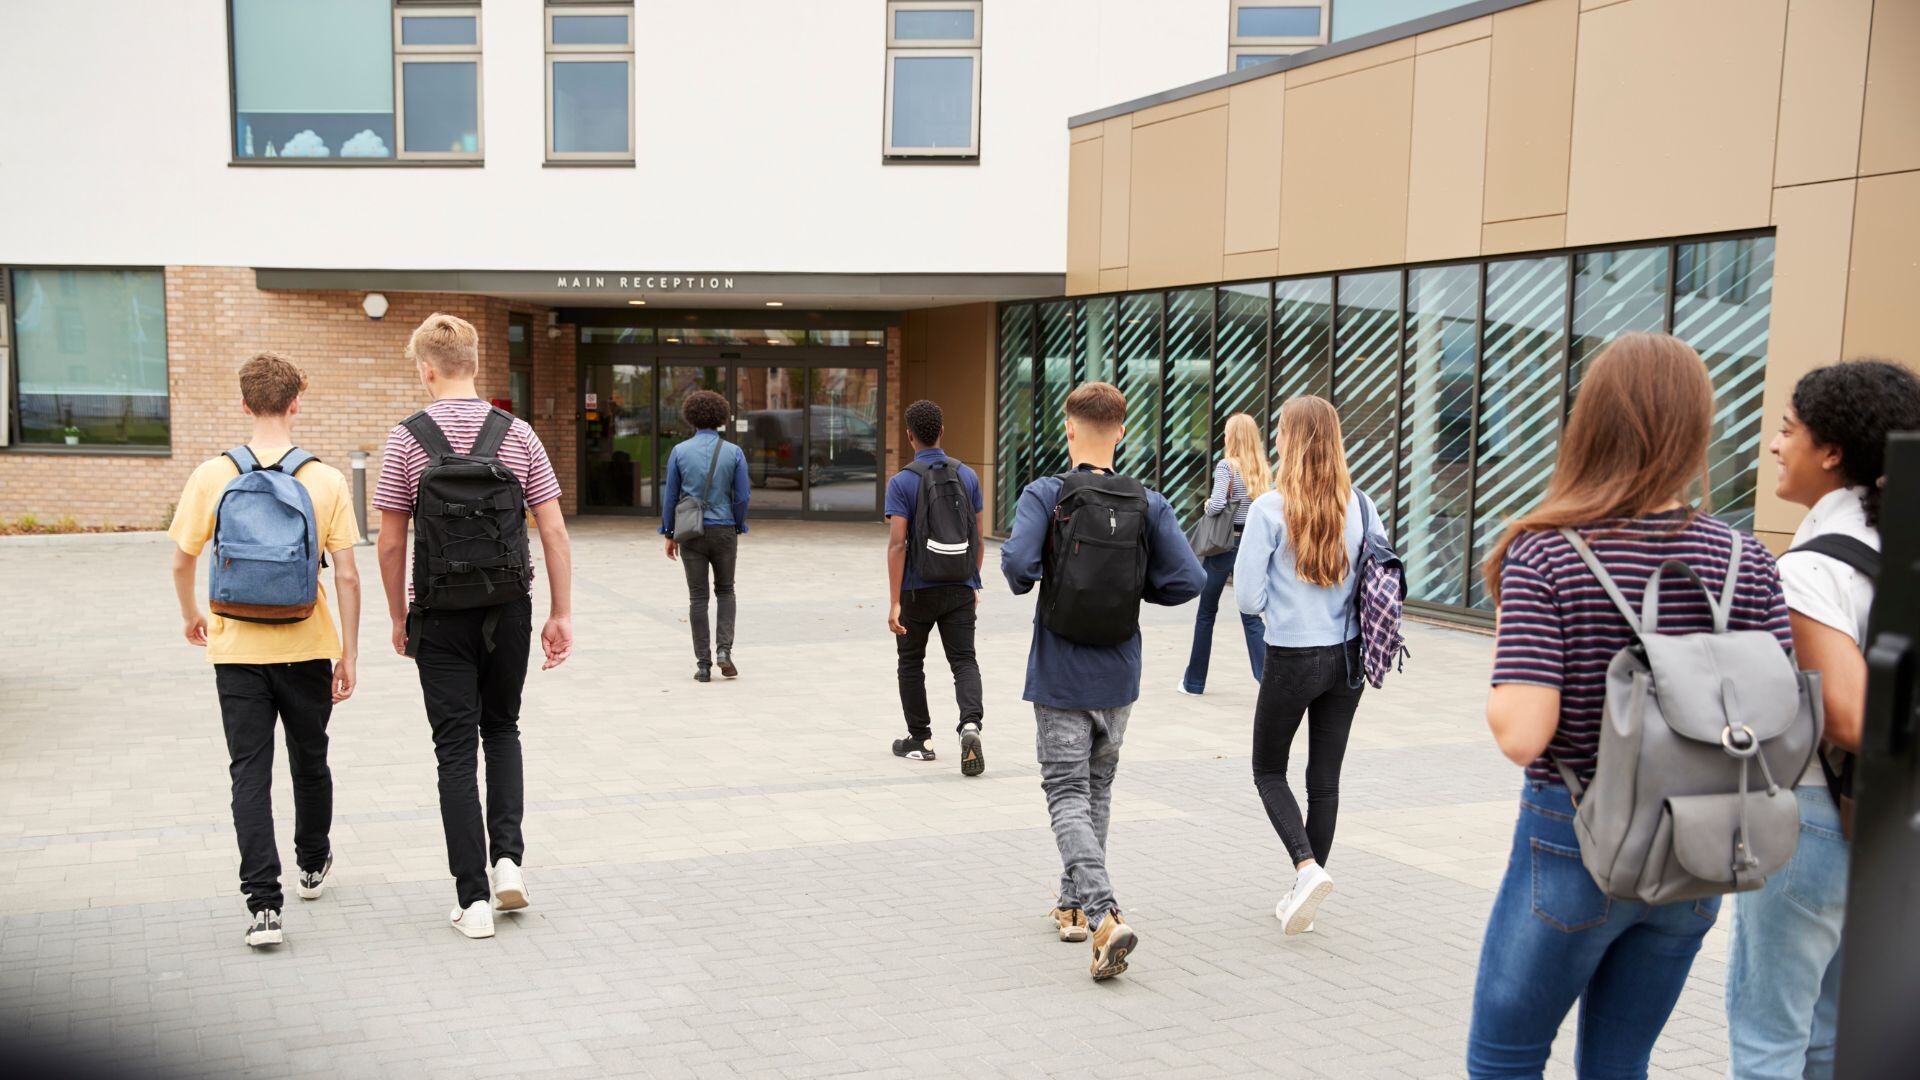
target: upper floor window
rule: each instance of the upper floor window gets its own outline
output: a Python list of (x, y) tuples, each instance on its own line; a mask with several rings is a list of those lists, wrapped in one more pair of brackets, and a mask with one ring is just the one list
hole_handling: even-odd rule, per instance
[[(12, 405), (0, 443), (42, 446), (168, 446), (170, 427), (164, 280), (160, 269), (46, 269), (15, 269), (10, 275), (11, 295), (3, 288), (0, 309), (0, 338), (0, 371), (7, 379), (1, 400)], [(9, 328), (13, 345), (13, 364), (6, 364)]]
[(547, 160), (552, 161), (632, 162), (635, 158), (633, 113), (634, 53), (633, 9), (630, 4), (571, 2), (567, 0), (550, 0), (546, 13)]
[(1294, 0), (1278, 3), (1255, 0), (1230, 0), (1229, 64), (1232, 71), (1314, 48), (1328, 41), (1328, 0)]
[(982, 20), (982, 3), (977, 0), (889, 0), (887, 7), (887, 38), (883, 150), (888, 158), (977, 158), (979, 151)]
[(232, 62), (234, 159), (366, 164), (406, 159), (478, 160), (481, 156), (480, 7), (402, 0), (331, 0), (324, 4), (295, 0), (229, 0)]

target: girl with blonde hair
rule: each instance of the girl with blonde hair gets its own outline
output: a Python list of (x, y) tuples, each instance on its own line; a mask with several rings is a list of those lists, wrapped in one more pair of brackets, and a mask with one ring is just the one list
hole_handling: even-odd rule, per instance
[[(1270, 820), (1288, 852), (1296, 875), (1291, 889), (1276, 905), (1276, 915), (1289, 935), (1311, 930), (1317, 909), (1334, 885), (1326, 870), (1338, 806), (1339, 775), (1351, 725), (1363, 689), (1352, 576), (1363, 538), (1387, 539), (1373, 502), (1351, 485), (1338, 414), (1326, 399), (1308, 395), (1289, 399), (1281, 411), (1277, 437), (1278, 461), (1273, 490), (1253, 500), (1234, 568), (1237, 601), (1243, 614), (1264, 617), (1265, 660), (1254, 720), (1253, 769), (1255, 782)], [(1308, 726), (1307, 811), (1304, 816), (1286, 778), (1290, 747), (1304, 718)]]
[[(1209, 667), (1213, 635), (1220, 600), (1234, 565), (1235, 554), (1251, 501), (1270, 490), (1273, 480), (1257, 422), (1247, 413), (1235, 413), (1225, 424), (1224, 454), (1214, 467), (1212, 492), (1204, 510), (1209, 517), (1229, 512), (1233, 515), (1235, 547), (1202, 559), (1207, 578), (1199, 602), (1189, 662), (1178, 689), (1189, 696), (1204, 693)], [(1258, 616), (1240, 615), (1254, 680), (1261, 679), (1265, 651)]]

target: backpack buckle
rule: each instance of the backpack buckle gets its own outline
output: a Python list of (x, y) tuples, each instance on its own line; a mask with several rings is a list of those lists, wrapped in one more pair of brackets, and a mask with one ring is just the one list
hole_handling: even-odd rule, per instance
[(467, 504), (459, 503), (444, 503), (442, 512), (444, 516), (460, 518), (471, 516), (472, 507)]
[(463, 574), (472, 571), (474, 565), (470, 562), (464, 561), (448, 561), (447, 566), (449, 573), (458, 574)]

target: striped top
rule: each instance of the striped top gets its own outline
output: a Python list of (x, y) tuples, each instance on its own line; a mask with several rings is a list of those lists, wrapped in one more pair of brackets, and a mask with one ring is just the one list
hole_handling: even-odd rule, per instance
[[(420, 476), (428, 464), (428, 456), (404, 425), (396, 425), (389, 434), (373, 498), (374, 508), (413, 514)], [(499, 459), (517, 476), (530, 509), (560, 497), (560, 487), (542, 442), (525, 421), (516, 417), (499, 450)], [(449, 398), (433, 401), (426, 410), (440, 428), (454, 451), (460, 454), (470, 450), (492, 406), (479, 398)]]
[(1212, 492), (1205, 506), (1205, 514), (1212, 515), (1221, 513), (1231, 498), (1233, 504), (1233, 522), (1236, 527), (1245, 526), (1250, 503), (1244, 479), (1228, 460), (1224, 458), (1217, 462), (1214, 471)]
[[(1560, 720), (1547, 751), (1571, 767), (1583, 782), (1590, 780), (1596, 764), (1608, 666), (1615, 654), (1633, 639), (1629, 626), (1570, 543), (1556, 531), (1523, 534), (1509, 546), (1501, 571), (1501, 598), (1492, 684), (1534, 684), (1561, 691)], [(1694, 567), (1717, 596), (1725, 580), (1734, 530), (1716, 518), (1677, 511), (1630, 519), (1610, 519), (1578, 529), (1636, 612), (1653, 571), (1666, 559), (1679, 559)], [(1744, 546), (1729, 624), (1730, 630), (1766, 630), (1791, 651), (1789, 619), (1778, 570), (1771, 554), (1749, 534), (1743, 534)], [(1712, 615), (1701, 591), (1674, 572), (1662, 580), (1659, 631), (1670, 634), (1712, 631)], [(1529, 780), (1562, 783), (1547, 754), (1527, 767)]]

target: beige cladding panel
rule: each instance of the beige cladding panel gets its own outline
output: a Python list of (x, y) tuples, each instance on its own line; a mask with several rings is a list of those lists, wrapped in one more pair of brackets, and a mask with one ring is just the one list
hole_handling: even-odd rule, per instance
[[(1845, 180), (1780, 189), (1775, 198), (1776, 247), (1763, 408), (1763, 432), (1771, 431), (1784, 411), (1795, 382), (1806, 371), (1842, 358), (1847, 298), (1847, 271), (1854, 212), (1855, 180)], [(1756, 527), (1791, 532), (1804, 511), (1772, 495), (1777, 473), (1770, 454), (1761, 452), (1757, 482)]]
[(1272, 250), (1279, 244), (1279, 208), (1286, 78), (1284, 73), (1231, 87), (1229, 107), (1224, 247), (1228, 254)]
[(1576, 245), (1767, 226), (1771, 217), (1772, 173), (1786, 18), (1786, 0), (1632, 0), (1584, 14), (1580, 25), (1566, 243)]
[(1580, 16), (1573, 0), (1546, 0), (1495, 14), (1493, 25), (1487, 128), (1486, 182), (1483, 221), (1500, 221), (1565, 213), (1566, 209), (1569, 144), (1573, 112), (1574, 64)]
[(1492, 30), (1492, 16), (1485, 16), (1418, 35), (1416, 39), (1416, 51), (1421, 54), (1451, 47), (1466, 42), (1491, 36)]
[(1338, 56), (1291, 70), (1287, 73), (1289, 85), (1296, 87), (1411, 58), (1415, 55), (1417, 41), (1413, 38), (1404, 38), (1371, 48)]
[(1422, 53), (1416, 58), (1405, 259), (1409, 261), (1441, 260), (1480, 254), (1485, 158), (1490, 42), (1482, 39), (1434, 52)]
[(1131, 289), (1217, 281), (1221, 279), (1227, 137), (1227, 110), (1222, 106), (1134, 129), (1134, 164), (1131, 188), (1128, 284)]
[(1099, 267), (1103, 270), (1124, 267), (1128, 264), (1132, 157), (1132, 117), (1120, 116), (1103, 122), (1103, 153)]
[(1853, 177), (1858, 158), (1873, 0), (1789, 0), (1774, 185), (1785, 186)]
[(1920, 3), (1915, 0), (1878, 0), (1874, 7), (1860, 154), (1860, 175), (1920, 169)]
[(1404, 262), (1414, 63), (1409, 59), (1298, 87), (1288, 80), (1282, 168), (1280, 274)]
[(1069, 295), (1098, 291), (1100, 266), (1103, 139), (1072, 142), (1070, 149), (1068, 195), (1068, 224), (1065, 289)]
[(1920, 170), (1860, 179), (1856, 199), (1843, 348), (1847, 356), (1874, 356), (1897, 359), (1920, 367), (1920, 212)]
[(1543, 217), (1488, 223), (1484, 226), (1481, 241), (1483, 254), (1488, 256), (1518, 252), (1553, 250), (1565, 246), (1566, 215), (1549, 215)]

